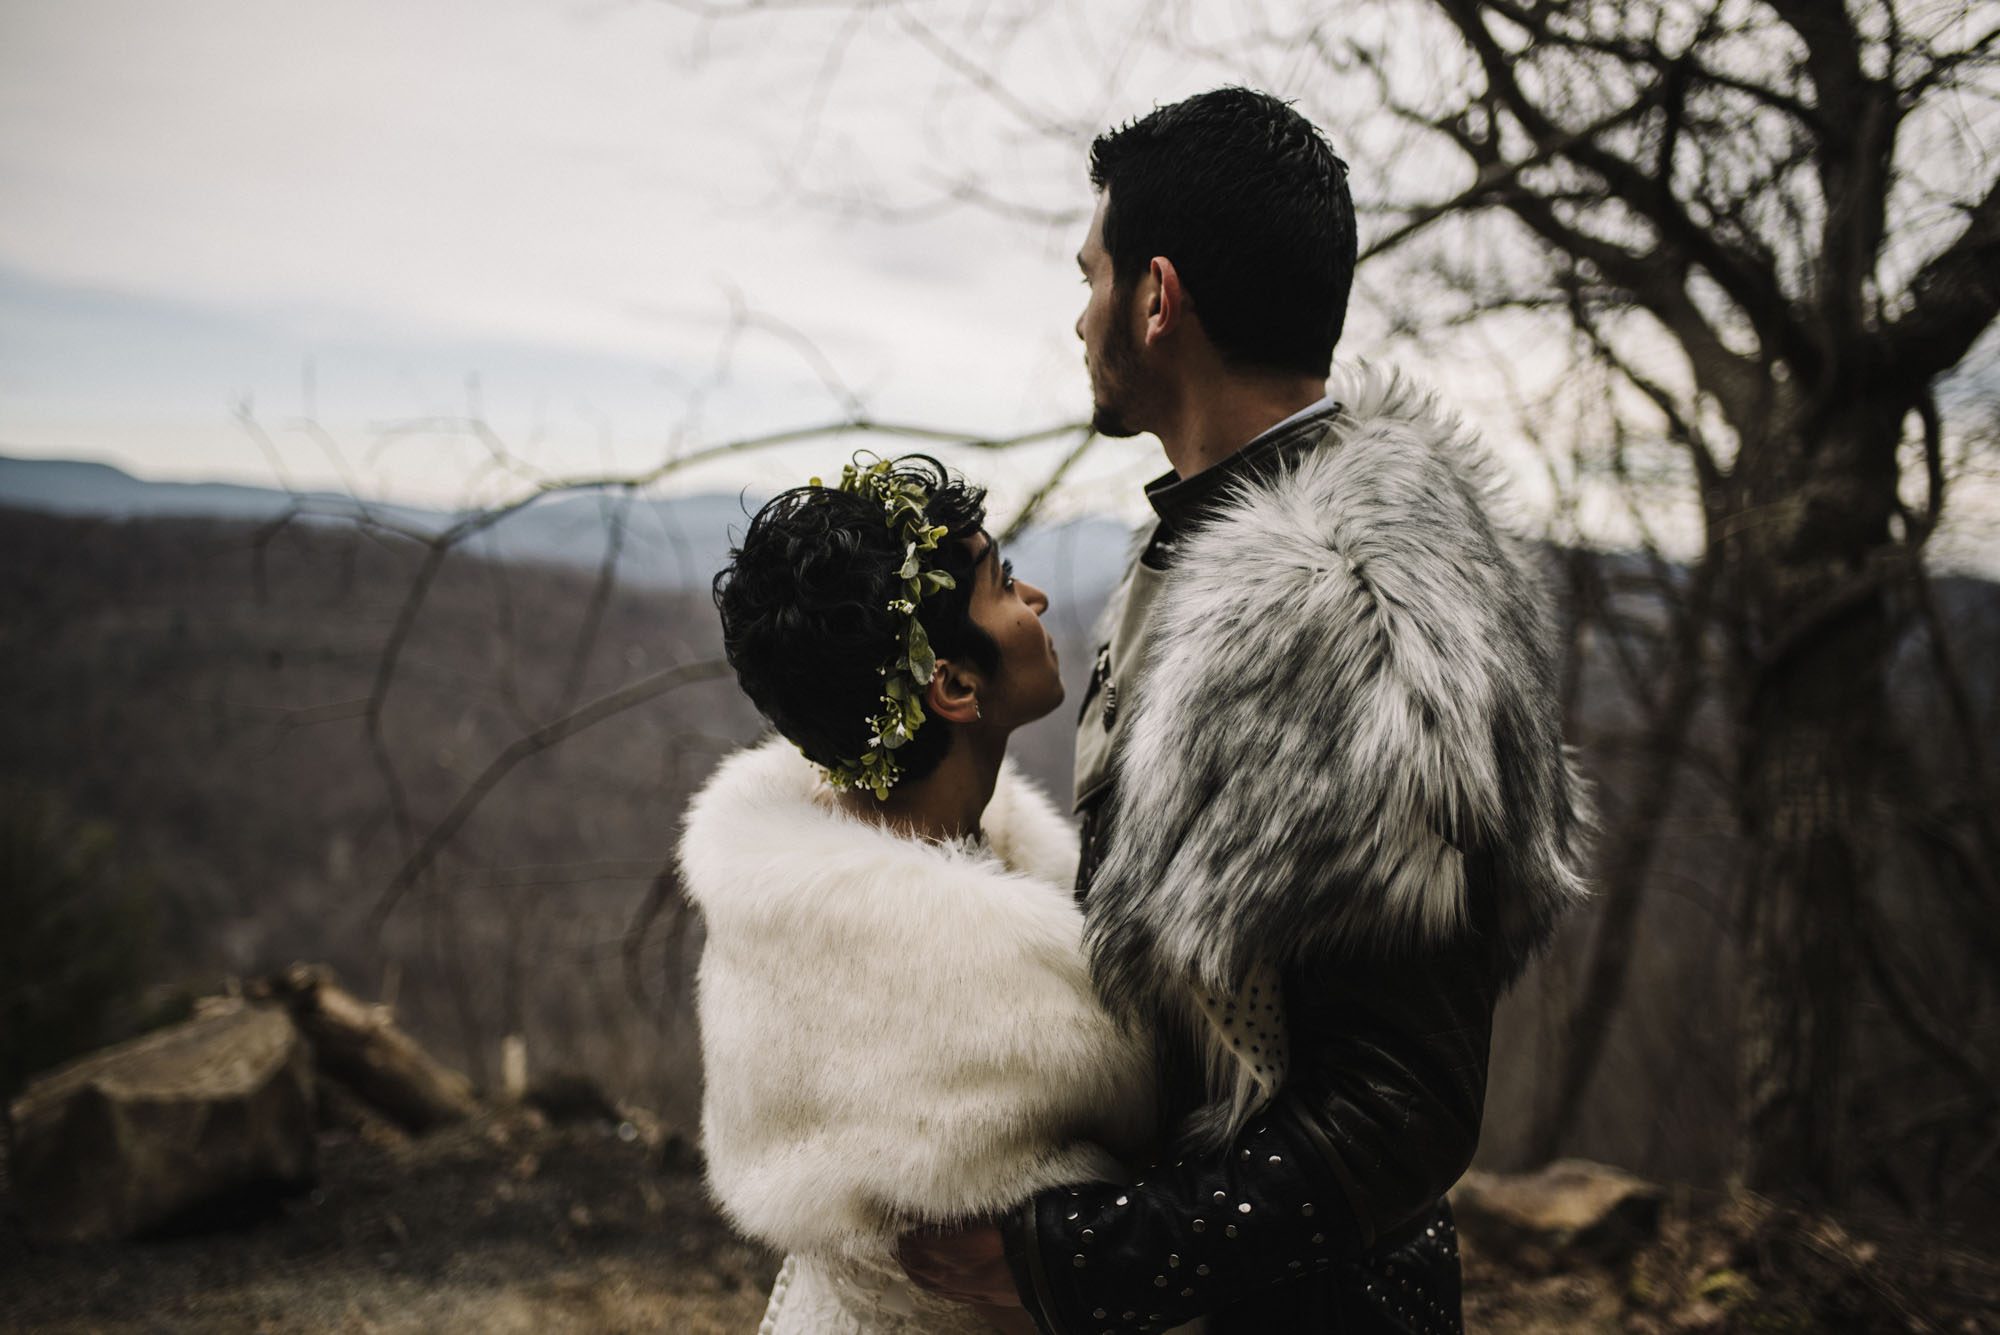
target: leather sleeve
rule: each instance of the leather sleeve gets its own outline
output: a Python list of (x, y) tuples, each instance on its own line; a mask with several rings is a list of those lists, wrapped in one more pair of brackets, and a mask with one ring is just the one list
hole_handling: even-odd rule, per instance
[(1309, 1273), (1320, 1272), (1361, 1249), (1339, 1188), (1294, 1117), (1276, 1115), (1255, 1119), (1226, 1154), (1161, 1162), (1129, 1186), (1095, 1184), (1044, 1192), (1001, 1224), (1024, 1303), (1046, 1335), (1088, 1335), (1163, 1330)]
[(1301, 1112), (1301, 1125), (1344, 1188), (1363, 1247), (1428, 1209), (1469, 1165), (1478, 1143), (1485, 1093), (1493, 1009), (1498, 991), (1482, 952), (1470, 948), (1396, 960), (1347, 961), (1289, 982), (1287, 997), (1293, 1033), (1292, 1076), (1285, 1094)]
[(1047, 1335), (1090, 1335), (1162, 1330), (1359, 1257), (1431, 1208), (1469, 1163), (1478, 1139), (1495, 987), (1478, 951), (1332, 964), (1286, 978), (1292, 1040), (1291, 1077), (1279, 1100), (1224, 1152), (1161, 1162), (1128, 1187), (1095, 1185), (1045, 1192), (1002, 1222), (1009, 1255), (1025, 1304)]

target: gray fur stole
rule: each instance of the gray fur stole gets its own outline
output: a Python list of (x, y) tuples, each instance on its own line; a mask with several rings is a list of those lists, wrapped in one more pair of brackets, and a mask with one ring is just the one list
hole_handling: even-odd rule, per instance
[[(1190, 987), (1233, 996), (1257, 967), (1459, 944), (1478, 932), (1502, 981), (1512, 981), (1567, 907), (1583, 898), (1588, 810), (1560, 737), (1551, 620), (1531, 552), (1496, 522), (1492, 474), (1470, 432), (1393, 371), (1340, 369), (1329, 388), (1346, 407), (1318, 444), (1272, 474), (1239, 483), (1218, 514), (1184, 539), (1152, 615), (1145, 681), (1116, 761), (1106, 848), (1087, 900), (1087, 939), (1101, 991), (1119, 1009), (1184, 999)], [(1478, 854), (1482, 872), (1468, 881), (1467, 854)]]

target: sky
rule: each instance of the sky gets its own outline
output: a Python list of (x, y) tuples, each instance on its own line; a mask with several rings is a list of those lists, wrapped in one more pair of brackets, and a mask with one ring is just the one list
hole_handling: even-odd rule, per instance
[[(916, 226), (802, 201), (789, 176), (811, 122), (801, 86), (823, 67), (824, 36), (804, 34), (793, 51), (744, 25), (709, 22), (670, 4), (245, 0), (0, 2), (0, 454), (99, 458), (145, 476), (341, 486), (418, 501), (489, 499), (524, 469), (493, 475), (488, 449), (464, 434), (380, 430), (478, 410), (529, 473), (633, 470), (702, 444), (839, 418), (850, 394), (876, 415), (998, 436), (1087, 416), (1087, 390), (1071, 326), (1081, 297), (1064, 228), (1021, 228), (974, 208)], [(875, 74), (862, 54), (836, 77), (864, 91)], [(287, 426), (307, 415), (328, 428), (334, 447)], [(244, 424), (245, 410), (273, 441), (269, 451)]]
[[(1342, 100), (1310, 53), (1279, 50), (1248, 70), (1201, 54), (1256, 4), (1155, 5), (1058, 0), (978, 7), (988, 32), (953, 31), (951, 45), (981, 54), (971, 79), (924, 24), (940, 9), (920, 4), (772, 4), (747, 17), (716, 17), (717, 0), (0, 0), (0, 455), (98, 459), (147, 478), (283, 485), (444, 506), (501, 502), (548, 478), (636, 473), (708, 446), (835, 421), (853, 412), (991, 438), (1034, 431), (1088, 416), (1088, 390), (1072, 326), (1084, 295), (1072, 260), (1090, 203), (1082, 152), (1094, 130), (1234, 76), (1325, 107)], [(1500, 327), (1430, 374), (1484, 430), (1533, 508), (1540, 466), (1509, 433), (1503, 400), (1514, 384), (1560, 379), (1569, 350)], [(821, 440), (675, 472), (664, 489), (770, 491), (836, 464), (854, 442)], [(1142, 514), (1136, 484), (1163, 467), (1155, 444), (1103, 446), (1070, 481), (1065, 506)], [(1057, 440), (1004, 456), (949, 456), (994, 485), (998, 512), (1026, 497), (1067, 447)], [(2000, 480), (1986, 475), (1959, 491), (1969, 563), (2000, 569)], [(1377, 354), (1401, 312), (1364, 265), (1342, 355)], [(1358, 103), (1329, 126), (1339, 143), (1384, 133), (1394, 120)], [(1698, 528), (1687, 508), (1664, 521), (1669, 540), (1687, 547)], [(1361, 155), (1423, 175), (1428, 166), (1362, 141)], [(942, 198), (967, 183), (1002, 197), (1008, 208)], [(1036, 16), (1028, 38), (1005, 29), (1015, 11)], [(1599, 523), (1616, 541), (1617, 505)]]

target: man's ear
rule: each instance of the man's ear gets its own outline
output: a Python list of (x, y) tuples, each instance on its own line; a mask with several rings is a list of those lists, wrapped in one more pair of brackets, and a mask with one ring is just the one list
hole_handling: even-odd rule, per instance
[(1187, 298), (1172, 261), (1164, 256), (1155, 256), (1150, 263), (1141, 298), (1145, 301), (1143, 338), (1148, 345), (1172, 333), (1189, 312)]
[(961, 668), (950, 659), (938, 659), (933, 677), (926, 687), (923, 702), (927, 715), (956, 723), (971, 723), (980, 717), (978, 694), (982, 681), (976, 673)]

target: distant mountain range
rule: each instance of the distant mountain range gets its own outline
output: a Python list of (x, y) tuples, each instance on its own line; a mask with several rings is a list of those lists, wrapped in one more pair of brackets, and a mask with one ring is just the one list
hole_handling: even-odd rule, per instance
[[(295, 494), (240, 484), (149, 482), (102, 463), (0, 457), (0, 505), (66, 515), (116, 518), (209, 517), (264, 521), (295, 510), (313, 522), (340, 523), (363, 517), (422, 534), (441, 533), (464, 514), (399, 505), (364, 503), (336, 492)], [(634, 499), (625, 513), (626, 534), (618, 562), (621, 579), (651, 588), (704, 587), (725, 561), (732, 538), (738, 536), (762, 497), (706, 492), (697, 495)], [(610, 492), (555, 495), (505, 519), (473, 540), (470, 550), (499, 559), (595, 569), (603, 557), (609, 523), (624, 501)], [(1060, 603), (1096, 605), (1117, 580), (1128, 544), (1128, 528), (1113, 518), (1095, 516), (1026, 531), (1011, 546), (1008, 554), (1024, 577), (1045, 586)]]

